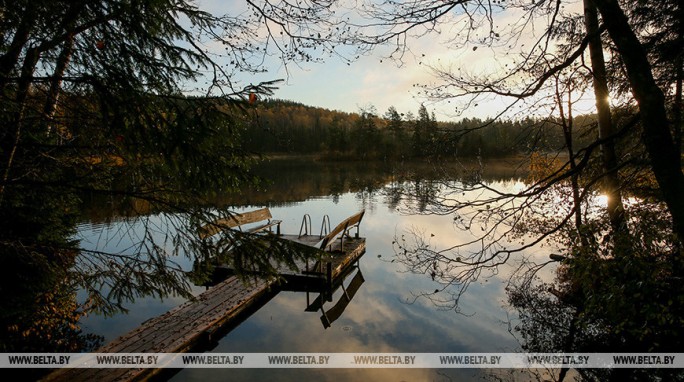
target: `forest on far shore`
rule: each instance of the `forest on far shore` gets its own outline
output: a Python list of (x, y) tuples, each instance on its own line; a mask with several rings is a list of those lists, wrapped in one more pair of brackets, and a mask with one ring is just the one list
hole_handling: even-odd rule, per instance
[[(423, 104), (415, 111), (399, 111), (392, 106), (382, 113), (371, 107), (355, 113), (349, 113), (308, 106), (291, 101), (275, 99), (267, 99), (258, 103), (250, 113), (249, 121), (242, 135), (243, 148), (251, 152), (274, 154), (298, 154), (317, 155), (330, 159), (386, 159), (440, 157), (501, 157), (538, 151), (551, 152), (563, 149), (565, 143), (560, 122), (552, 118), (540, 119), (527, 118), (520, 120), (483, 120), (475, 118), (465, 118), (457, 122), (440, 122)], [(575, 116), (575, 125), (583, 127), (581, 133), (574, 136), (580, 146), (584, 141), (590, 142), (596, 138), (595, 116)]]

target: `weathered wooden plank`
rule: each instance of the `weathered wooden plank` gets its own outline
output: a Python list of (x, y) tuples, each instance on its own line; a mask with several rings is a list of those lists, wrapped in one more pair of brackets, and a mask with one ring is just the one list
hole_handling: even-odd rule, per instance
[(348, 230), (353, 227), (359, 225), (364, 215), (365, 210), (363, 210), (356, 214), (351, 216), (340, 223), (327, 235), (323, 239), (320, 248), (324, 250), (328, 248), (331, 243), (338, 235), (342, 234), (343, 236), (346, 235)]
[[(139, 327), (98, 350), (102, 353), (176, 353), (186, 351), (204, 339), (210, 333), (232, 320), (254, 303), (262, 295), (266, 294), (271, 284), (271, 281), (262, 281), (251, 287), (244, 286), (236, 277), (231, 277), (216, 287), (198, 296), (197, 300), (187, 302), (158, 317), (144, 323)], [(133, 380), (156, 373), (156, 369), (62, 369), (46, 377), (45, 381), (86, 381), (95, 380), (102, 381)]]
[(349, 217), (341, 222), (325, 236), (313, 235), (281, 235), (280, 238), (287, 240), (330, 251), (336, 237), (341, 234), (346, 235), (351, 228), (359, 226), (366, 210), (362, 210), (362, 211)]
[[(129, 343), (137, 341), (147, 336), (158, 326), (162, 326), (167, 322), (179, 322), (178, 318), (183, 317), (187, 309), (195, 309), (200, 304), (204, 304), (212, 295), (224, 293), (228, 290), (234, 290), (235, 293), (240, 293), (241, 284), (237, 278), (229, 278), (215, 287), (205, 292), (198, 296), (196, 301), (189, 301), (159, 316), (147, 321), (141, 326), (125, 335), (118, 338), (103, 348), (110, 352), (117, 352), (130, 346)], [(167, 330), (173, 330), (173, 327), (167, 327)], [(229, 293), (228, 298), (233, 296)]]
[(352, 238), (342, 242), (337, 242), (332, 246), (333, 253), (337, 252), (344, 253), (344, 255), (337, 255), (332, 257), (333, 269), (333, 278), (338, 275), (352, 263), (359, 259), (365, 251), (365, 238)]
[(314, 247), (323, 240), (324, 236), (314, 235), (304, 235), (300, 236), (296, 235), (289, 235), (281, 235), (280, 238), (290, 241), (306, 245), (312, 247)]
[[(333, 278), (337, 277), (340, 273), (359, 258), (365, 252), (365, 238), (349, 238), (343, 242), (337, 242), (332, 245), (332, 252), (325, 252), (321, 251), (321, 258), (320, 263), (324, 264), (327, 262), (331, 262), (333, 266)], [(319, 262), (315, 259), (311, 259), (307, 264), (302, 260), (295, 261), (298, 267), (298, 273), (284, 267), (277, 270), (282, 276), (289, 276), (293, 275), (300, 276), (305, 276), (310, 273), (312, 277), (317, 277), (317, 275), (324, 273), (325, 269), (316, 269)]]
[[(270, 210), (267, 208), (263, 208), (258, 210), (240, 213), (234, 213), (230, 216), (207, 224), (198, 229), (198, 236), (203, 239), (214, 235), (224, 230), (230, 229), (244, 225), (259, 222), (265, 220), (270, 220), (272, 217)], [(275, 220), (260, 227), (254, 231), (262, 230), (271, 226), (280, 224), (280, 220)]]
[(202, 294), (198, 300), (186, 303), (177, 310), (145, 324), (144, 331), (138, 336), (131, 336), (127, 338), (123, 338), (120, 344), (113, 343), (104, 348), (108, 352), (115, 352), (124, 349), (128, 352), (175, 352), (173, 344), (180, 334), (183, 341), (188, 340), (212, 325), (228, 311), (239, 308), (241, 304), (247, 301), (268, 286), (267, 284), (258, 285), (252, 289), (244, 287), (239, 280), (232, 278), (230, 285), (235, 288), (226, 291), (227, 287), (219, 288), (214, 288)]

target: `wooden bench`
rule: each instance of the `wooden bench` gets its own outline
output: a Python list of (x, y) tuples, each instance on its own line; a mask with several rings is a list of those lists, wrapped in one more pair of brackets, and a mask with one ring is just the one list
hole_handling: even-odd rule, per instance
[(333, 244), (337, 236), (340, 235), (341, 243), (340, 248), (343, 248), (345, 236), (349, 236), (349, 232), (352, 228), (356, 227), (357, 231), (355, 236), (358, 237), (359, 233), (359, 226), (366, 210), (362, 210), (362, 211), (346, 219), (340, 223), (322, 239), (320, 249), (324, 250), (328, 250)]
[(247, 232), (254, 233), (263, 231), (267, 229), (272, 233), (272, 227), (276, 225), (276, 234), (279, 235), (281, 234), (280, 228), (281, 220), (272, 220), (271, 211), (267, 208), (263, 208), (258, 210), (240, 213), (235, 213), (226, 218), (220, 219), (200, 227), (198, 231), (198, 236), (202, 239), (210, 237), (222, 231), (237, 228), (241, 231), (243, 225), (265, 221), (265, 223), (255, 227), (250, 228)]

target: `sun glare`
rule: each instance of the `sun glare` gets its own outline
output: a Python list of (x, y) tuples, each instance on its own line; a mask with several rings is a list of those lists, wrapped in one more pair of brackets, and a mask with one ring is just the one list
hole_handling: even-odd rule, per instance
[(603, 194), (599, 194), (601, 195), (596, 196), (595, 201), (596, 205), (600, 206), (601, 207), (607, 207), (608, 203), (608, 196)]

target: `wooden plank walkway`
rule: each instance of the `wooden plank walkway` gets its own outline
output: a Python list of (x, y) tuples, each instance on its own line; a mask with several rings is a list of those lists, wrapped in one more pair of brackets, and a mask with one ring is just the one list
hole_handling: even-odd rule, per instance
[(344, 272), (344, 270), (359, 259), (365, 252), (365, 238), (348, 238), (343, 243), (344, 247), (340, 247), (341, 242), (336, 242), (332, 247), (332, 254), (330, 259), (332, 264), (332, 278), (334, 279)]
[[(236, 324), (240, 319), (241, 314), (270, 295), (271, 297), (279, 290), (274, 281), (259, 281), (250, 286), (244, 285), (236, 276), (232, 276), (198, 296), (196, 300), (187, 302), (162, 315), (145, 322), (139, 327), (99, 349), (100, 353), (177, 353), (186, 352), (201, 344), (210, 341), (213, 334), (227, 326)], [(338, 241), (331, 246), (332, 251), (323, 255), (330, 264), (330, 274), (302, 274), (304, 267), (300, 268), (300, 274), (288, 270), (282, 274), (287, 281), (289, 277), (309, 277), (316, 280), (325, 280), (330, 277), (334, 278), (339, 276), (365, 253), (365, 238), (348, 238), (343, 241)], [(95, 381), (99, 382), (145, 380), (159, 373), (162, 369), (96, 369), (60, 369), (47, 376), (43, 381)]]
[[(335, 278), (350, 264), (356, 261), (365, 251), (365, 238), (347, 238), (344, 242), (336, 241), (332, 246), (330, 252), (324, 252), (322, 259), (323, 262), (329, 261), (332, 265), (332, 277)], [(286, 268), (279, 269), (280, 275), (286, 278), (289, 276), (296, 276), (300, 275), (305, 276), (315, 277), (314, 261), (310, 261), (308, 266), (302, 261), (299, 265), (299, 271), (295, 272)], [(281, 237), (286, 240), (292, 240), (286, 234)], [(320, 272), (325, 273), (325, 267)]]
[[(173, 309), (162, 315), (145, 322), (139, 327), (99, 349), (100, 353), (177, 353), (186, 352), (198, 345), (210, 341), (213, 333), (237, 319), (240, 314), (268, 295), (272, 282), (260, 281), (251, 286), (244, 285), (237, 277), (233, 276), (198, 296), (195, 301), (189, 301)], [(146, 379), (161, 370), (157, 369), (93, 369), (61, 369), (47, 376), (44, 381), (126, 381)]]

